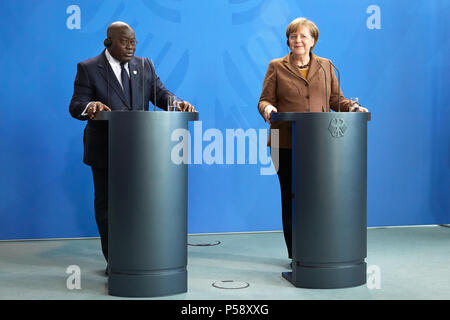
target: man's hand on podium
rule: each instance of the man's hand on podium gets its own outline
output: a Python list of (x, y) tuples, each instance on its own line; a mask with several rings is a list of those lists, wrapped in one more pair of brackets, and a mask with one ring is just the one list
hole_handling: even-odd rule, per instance
[(111, 109), (107, 106), (100, 102), (96, 101), (89, 103), (89, 104), (87, 108), (87, 113), (90, 119), (94, 119), (95, 117), (96, 112), (101, 111), (111, 111)]
[(185, 101), (177, 101), (177, 103), (178, 111), (187, 112), (196, 112), (195, 108), (189, 102)]

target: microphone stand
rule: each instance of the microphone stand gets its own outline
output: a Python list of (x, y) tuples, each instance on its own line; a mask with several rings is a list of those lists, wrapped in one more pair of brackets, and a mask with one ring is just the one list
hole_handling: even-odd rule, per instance
[(338, 68), (330, 61), (331, 64), (338, 73), (338, 112), (340, 112), (340, 89), (341, 91), (340, 84), (340, 73)]
[(325, 81), (324, 79), (325, 87), (325, 96), (326, 108), (327, 112), (331, 112), (329, 110), (329, 101), (327, 93), (327, 81), (326, 74), (325, 70), (322, 65), (319, 61), (318, 59), (316, 60), (323, 71), (324, 73), (324, 77)]

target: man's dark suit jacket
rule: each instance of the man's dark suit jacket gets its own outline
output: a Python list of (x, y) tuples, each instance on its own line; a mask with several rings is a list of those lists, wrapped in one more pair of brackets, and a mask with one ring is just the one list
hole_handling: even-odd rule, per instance
[(156, 74), (153, 67), (149, 62), (147, 58), (133, 57), (128, 66), (131, 85), (131, 105), (127, 102), (122, 89), (103, 51), (100, 55), (77, 64), (77, 72), (74, 84), (74, 91), (69, 108), (71, 115), (75, 118), (81, 120), (88, 120), (84, 133), (83, 141), (84, 145), (84, 155), (83, 160), (85, 164), (99, 168), (106, 168), (108, 165), (108, 130), (107, 123), (103, 121), (90, 120), (88, 116), (80, 116), (90, 101), (99, 101), (111, 108), (112, 111), (148, 110), (150, 101), (155, 102), (154, 91), (156, 91), (156, 105), (167, 110), (167, 101), (169, 96), (174, 96), (171, 92), (167, 90), (156, 75), (156, 82), (152, 74)]

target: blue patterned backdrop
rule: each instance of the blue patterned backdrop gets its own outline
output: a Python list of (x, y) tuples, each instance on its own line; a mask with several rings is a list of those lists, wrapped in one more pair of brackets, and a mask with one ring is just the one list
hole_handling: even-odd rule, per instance
[[(285, 30), (289, 22), (298, 16), (305, 16), (317, 24), (321, 34), (314, 53), (332, 60), (340, 68), (343, 93), (348, 97), (359, 97), (361, 104), (372, 111), (368, 135), (368, 226), (450, 223), (449, 177), (450, 155), (449, 132), (450, 24), (447, 16), (450, 11), (450, 1), (446, 0), (285, 0), (70, 0), (1, 0), (0, 5), (0, 58), (1, 68), (0, 165), (2, 172), (0, 183), (0, 239), (51, 238), (97, 236), (93, 210), (93, 187), (90, 169), (82, 163), (82, 136), (85, 123), (69, 117), (68, 106), (71, 98), (77, 62), (98, 55), (102, 50), (107, 27), (112, 21), (123, 20), (133, 27), (139, 42), (136, 55), (152, 58), (162, 80), (171, 91), (194, 104), (199, 111), (203, 131), (214, 128), (225, 134), (226, 129), (267, 129), (256, 108), (268, 62), (287, 53)], [(278, 181), (275, 175), (260, 175), (260, 163), (250, 164), (242, 165), (192, 164), (189, 170), (189, 233), (281, 230), (281, 206)]]

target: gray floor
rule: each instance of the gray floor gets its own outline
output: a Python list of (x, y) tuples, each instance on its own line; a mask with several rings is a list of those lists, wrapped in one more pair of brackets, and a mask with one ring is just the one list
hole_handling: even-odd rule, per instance
[[(298, 299), (361, 299), (367, 300), (390, 299), (450, 299), (450, 228), (435, 226), (420, 227), (375, 228), (368, 230), (368, 256), (366, 260), (368, 267), (375, 266), (380, 272), (380, 288), (370, 288), (366, 285), (353, 288), (320, 290), (296, 288), (280, 276), (283, 271), (288, 271), (289, 262), (281, 232), (245, 234), (189, 235), (188, 242), (192, 244), (203, 244), (221, 241), (219, 246), (188, 246), (188, 293), (156, 298), (161, 299), (195, 300), (200, 299), (214, 300), (227, 299), (281, 299), (285, 300)], [(108, 295), (107, 280), (104, 274), (105, 263), (101, 254), (99, 239), (81, 239), (77, 240), (9, 241), (0, 242), (0, 299), (122, 299)], [(66, 283), (69, 276), (65, 270), (71, 265), (78, 265), (81, 271), (81, 289), (68, 290)], [(251, 285), (244, 289), (227, 290), (213, 287), (212, 283), (223, 280), (246, 281)]]

